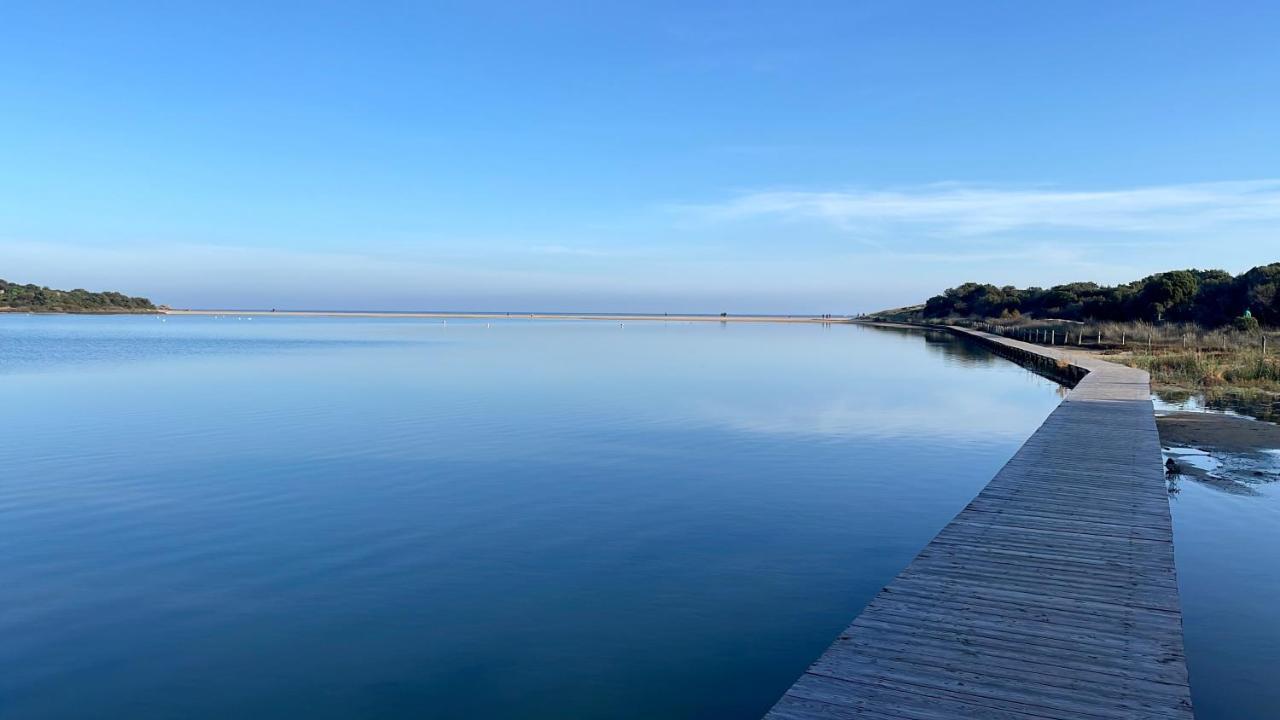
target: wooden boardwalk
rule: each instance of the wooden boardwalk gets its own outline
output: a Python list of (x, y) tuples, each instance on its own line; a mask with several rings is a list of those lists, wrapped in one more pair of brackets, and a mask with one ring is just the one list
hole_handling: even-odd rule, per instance
[(866, 608), (767, 714), (768, 720), (861, 718), (927, 720), (982, 718), (990, 720), (1192, 719), (1167, 496), (1147, 373), (1064, 351), (965, 330), (1005, 353), (1067, 361), (1089, 372), (992, 481)]

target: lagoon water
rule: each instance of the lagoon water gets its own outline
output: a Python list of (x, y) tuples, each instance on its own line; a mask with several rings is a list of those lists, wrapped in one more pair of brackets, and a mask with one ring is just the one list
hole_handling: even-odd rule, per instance
[(1060, 400), (1056, 386), (957, 338), (846, 326), (760, 324), (384, 319), (10, 316), (0, 316), (0, 394), (7, 426), (0, 438), (0, 715), (8, 720), (72, 718), (754, 718), (760, 715), (861, 608), (990, 478)]

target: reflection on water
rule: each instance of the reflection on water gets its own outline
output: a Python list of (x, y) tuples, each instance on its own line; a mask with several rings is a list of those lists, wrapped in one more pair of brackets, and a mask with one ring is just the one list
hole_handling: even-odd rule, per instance
[[(909, 337), (923, 343), (930, 352), (939, 354), (949, 363), (970, 367), (986, 367), (1002, 364), (1006, 364), (1011, 361), (992, 352), (987, 346), (951, 332), (942, 330), (902, 327), (887, 325), (867, 325), (868, 331), (888, 333)], [(1055, 385), (1055, 391), (1060, 398), (1065, 398), (1077, 378), (1064, 377), (1058, 368), (1040, 367), (1036, 371), (1056, 381), (1064, 383)]]
[(1201, 412), (1220, 412), (1273, 422), (1280, 422), (1280, 396), (1271, 393), (1242, 390), (1211, 389), (1200, 391), (1191, 391), (1168, 389), (1153, 390), (1157, 410)]
[(976, 342), (966, 340), (950, 332), (929, 330), (920, 334), (927, 348), (932, 352), (940, 353), (948, 360), (970, 366), (990, 366), (1004, 361)]
[(941, 356), (950, 362), (965, 366), (984, 367), (1007, 362), (975, 342), (968, 340), (948, 331), (890, 326), (868, 325), (859, 327), (868, 332), (894, 335), (910, 342), (923, 343), (927, 350)]

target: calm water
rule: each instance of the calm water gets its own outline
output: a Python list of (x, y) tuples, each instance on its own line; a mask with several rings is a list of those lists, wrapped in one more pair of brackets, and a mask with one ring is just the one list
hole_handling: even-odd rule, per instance
[[(382, 320), (2, 316), (0, 320), (0, 392), (7, 427), (0, 437), (0, 717), (23, 718), (756, 718), (870, 598), (976, 493), (1058, 402), (1057, 386), (955, 339), (841, 326)], [(1210, 618), (1243, 601), (1226, 586), (1197, 591), (1250, 559), (1237, 545), (1258, 537), (1202, 537), (1201, 531), (1269, 506), (1274, 533), (1274, 497), (1241, 508), (1187, 488), (1176, 503), (1189, 643), (1213, 646)], [(1249, 664), (1249, 637), (1232, 637), (1231, 660)]]

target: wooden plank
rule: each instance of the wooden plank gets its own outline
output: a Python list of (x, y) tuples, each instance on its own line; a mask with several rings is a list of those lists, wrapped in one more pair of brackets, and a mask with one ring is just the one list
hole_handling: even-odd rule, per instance
[(1114, 627), (1101, 622), (1091, 627), (1058, 625), (1042, 621), (1015, 621), (1007, 617), (985, 613), (947, 608), (927, 609), (905, 604), (895, 608), (879, 605), (866, 609), (854, 622), (852, 628), (892, 626), (950, 629), (960, 628), (986, 637), (1016, 640), (1040, 647), (1056, 646), (1069, 650), (1075, 648), (1089, 649), (1101, 652), (1118, 649), (1128, 652), (1142, 652), (1163, 657), (1177, 653), (1178, 647), (1171, 642), (1177, 636), (1166, 632), (1152, 637), (1141, 637), (1130, 633), (1116, 632)]
[(1119, 710), (1128, 713), (1152, 713), (1158, 715), (1180, 711), (1180, 704), (1167, 685), (1157, 686), (1160, 692), (1139, 692), (1135, 686), (1120, 684), (1101, 685), (1092, 677), (1083, 677), (1067, 671), (1053, 675), (1039, 674), (993, 666), (982, 658), (963, 665), (932, 657), (918, 658), (881, 658), (859, 652), (840, 655), (826, 655), (813, 666), (811, 673), (842, 679), (872, 679), (893, 678), (901, 682), (939, 690), (970, 694), (992, 701), (1034, 704), (1041, 712), (1056, 711), (1071, 719), (1086, 714), (1107, 717)]
[(884, 589), (774, 706), (767, 717), (782, 720), (813, 718), (1047, 720), (1083, 718), (1192, 718), (1173, 553), (1171, 519), (1146, 373), (1087, 357), (958, 328), (952, 330), (992, 345), (1001, 354), (1068, 362), (1087, 373), (982, 492)]
[[(979, 587), (960, 587), (929, 582), (913, 582), (911, 578), (905, 578), (894, 585), (892, 594), (897, 602), (908, 605), (915, 604), (923, 608), (948, 607), (979, 610), (1015, 620), (1023, 617), (1041, 619), (1063, 625), (1079, 625), (1092, 628), (1104, 623), (1114, 631), (1137, 636), (1161, 637), (1170, 632), (1181, 633), (1181, 624), (1176, 613), (1153, 614), (1145, 610), (1123, 605), (1078, 601), (1065, 598), (1046, 599), (1042, 597), (1029, 598), (1006, 592), (992, 591)], [(1141, 624), (1135, 618), (1142, 613)]]
[(869, 624), (860, 624), (855, 635), (849, 635), (848, 647), (867, 652), (894, 651), (905, 648), (922, 649), (932, 655), (965, 657), (971, 660), (979, 659), (994, 664), (1014, 664), (1018, 667), (1036, 668), (1043, 672), (1070, 670), (1081, 673), (1094, 673), (1159, 685), (1186, 683), (1186, 675), (1171, 668), (1154, 675), (1132, 668), (1128, 662), (1119, 662), (1107, 651), (1081, 646), (1072, 646), (1049, 657), (1037, 645), (1029, 645), (1023, 638), (958, 634), (942, 628), (912, 628), (911, 634), (904, 634), (901, 628), (886, 624), (885, 629)]

